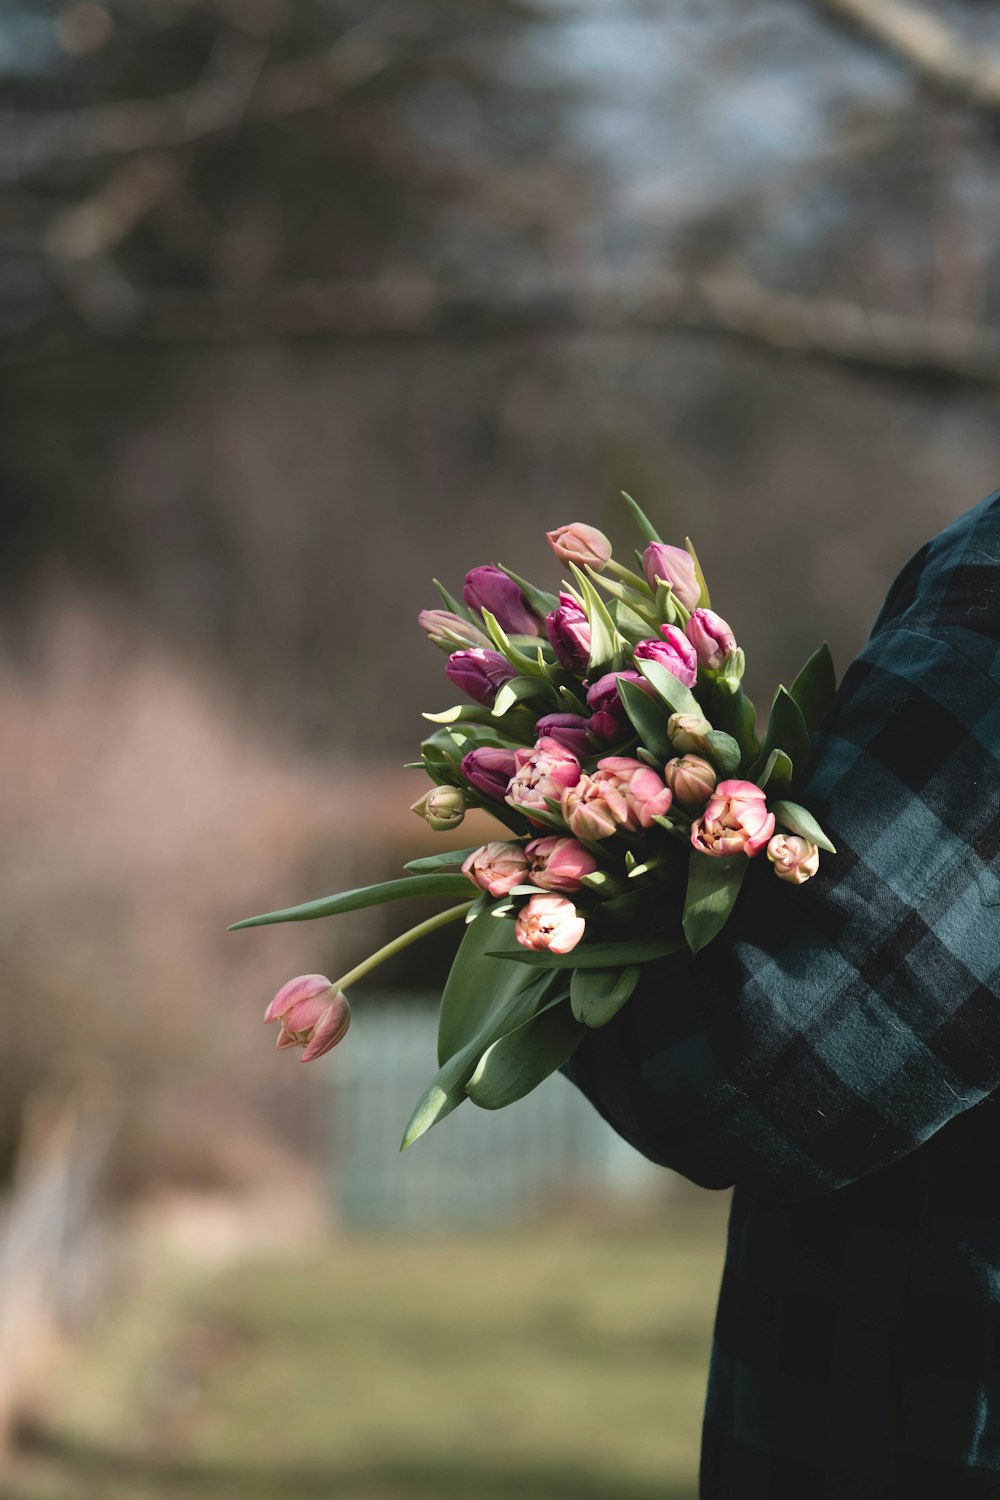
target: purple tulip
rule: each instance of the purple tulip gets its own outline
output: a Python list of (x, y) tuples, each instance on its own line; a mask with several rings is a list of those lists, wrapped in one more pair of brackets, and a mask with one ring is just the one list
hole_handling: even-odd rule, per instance
[(545, 621), (546, 632), (559, 663), (565, 670), (578, 675), (585, 673), (588, 663), (591, 644), (591, 633), (586, 614), (571, 594), (560, 592), (560, 606), (548, 614)]
[(581, 760), (592, 753), (594, 749), (588, 729), (588, 719), (580, 715), (553, 713), (539, 718), (536, 727), (539, 738), (546, 737), (556, 740)]
[(639, 672), (627, 670), (619, 673), (611, 672), (601, 677), (588, 691), (587, 702), (592, 711), (592, 716), (589, 721), (590, 732), (601, 740), (612, 743), (627, 737), (632, 733), (631, 725), (616, 688), (619, 677), (633, 683), (645, 691), (651, 696), (655, 696), (653, 688)]
[(541, 620), (532, 608), (520, 587), (498, 567), (492, 564), (475, 567), (465, 577), (464, 602), (475, 611), (488, 610), (507, 634), (536, 636), (541, 634)]
[(453, 653), (447, 661), (445, 671), (450, 681), (471, 699), (485, 707), (493, 708), (499, 688), (518, 674), (504, 656), (497, 652), (480, 648), (474, 648)]
[(504, 800), (509, 782), (517, 770), (514, 752), (498, 748), (483, 746), (470, 751), (461, 761), (461, 773), (480, 794), (495, 800)]
[(643, 555), (643, 569), (649, 587), (655, 594), (658, 581), (669, 583), (675, 596), (686, 609), (691, 610), (698, 604), (701, 591), (696, 575), (694, 562), (690, 555), (683, 549), (659, 543), (650, 543)]
[(656, 661), (679, 680), (685, 686), (690, 688), (695, 685), (697, 678), (698, 657), (694, 647), (683, 632), (674, 626), (666, 625), (660, 627), (664, 640), (648, 639), (638, 642), (634, 649), (635, 659)]
[(703, 667), (717, 671), (724, 666), (727, 656), (736, 646), (736, 640), (731, 628), (725, 620), (710, 609), (696, 609), (689, 618), (685, 628), (688, 640), (694, 648), (699, 662)]

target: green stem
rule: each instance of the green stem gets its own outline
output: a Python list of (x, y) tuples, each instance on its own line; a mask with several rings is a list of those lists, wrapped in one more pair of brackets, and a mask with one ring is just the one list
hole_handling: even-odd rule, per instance
[(644, 578), (611, 558), (603, 566), (599, 571), (606, 571), (611, 572), (638, 591), (644, 593), (650, 593), (649, 586)]
[(475, 901), (469, 901), (445, 910), (406, 931), (375, 952), (333, 984), (335, 990), (344, 991), (379, 965), (421, 938), (449, 923), (465, 916)]

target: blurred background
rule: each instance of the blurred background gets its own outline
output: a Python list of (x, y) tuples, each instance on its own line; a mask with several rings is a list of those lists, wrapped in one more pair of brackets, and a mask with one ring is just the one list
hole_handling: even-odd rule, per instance
[(414, 626), (436, 575), (457, 593), (467, 567), (498, 560), (550, 588), (559, 580), (543, 531), (582, 518), (631, 548), (618, 491), (634, 493), (672, 542), (689, 532), (750, 661), (749, 688), (761, 702), (824, 636), (844, 671), (897, 571), (922, 542), (995, 488), (1000, 371), (1000, 13), (966, 0), (576, 0), (5, 0), (0, 6), (0, 964), (4, 980), (0, 1070), (0, 1415), (3, 1500), (184, 1496), (692, 1500), (709, 1330), (725, 1234), (725, 1195), (701, 1193), (630, 1153), (558, 1078), (500, 1119), (463, 1109), (401, 1159), (395, 1145), (433, 1064), (433, 1000), (448, 963), (449, 932), (354, 993), (355, 1019), (343, 1047), (303, 1072), (258, 1024), (268, 999), (292, 973), (342, 973), (400, 926), (400, 911), (227, 935), (233, 919), (397, 873), (404, 859), (441, 847), (408, 810), (425, 785), (413, 759), (423, 711), (451, 705), (441, 657)]

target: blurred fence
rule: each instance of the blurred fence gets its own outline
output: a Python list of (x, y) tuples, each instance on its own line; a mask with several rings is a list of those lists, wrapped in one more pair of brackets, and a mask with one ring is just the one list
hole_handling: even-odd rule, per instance
[(106, 1119), (88, 1118), (65, 1106), (54, 1114), (47, 1107), (36, 1107), (29, 1115), (17, 1172), (7, 1199), (0, 1206), (0, 1449), (4, 1446), (18, 1417), (36, 1392), (54, 1346), (99, 1291), (107, 1265), (107, 1237), (100, 1209), (102, 1182), (114, 1131)]
[(367, 996), (354, 1012), (349, 1038), (326, 1076), (332, 1087), (332, 1187), (338, 1219), (349, 1228), (495, 1227), (549, 1209), (600, 1196), (639, 1201), (669, 1192), (672, 1176), (648, 1162), (614, 1134), (566, 1078), (554, 1076), (512, 1107), (492, 1113), (466, 1102), (401, 1155), (398, 1148), (412, 1109), (436, 1072), (437, 1007), (433, 1000)]

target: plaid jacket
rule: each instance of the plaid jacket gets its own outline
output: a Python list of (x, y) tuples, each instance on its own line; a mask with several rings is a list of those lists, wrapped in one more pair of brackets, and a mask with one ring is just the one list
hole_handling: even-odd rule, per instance
[(696, 958), (684, 952), (650, 967), (635, 995), (609, 1026), (588, 1036), (566, 1070), (616, 1130), (647, 1156), (710, 1188), (735, 1184), (703, 1429), (702, 1500), (873, 1500), (1000, 1495), (1000, 491), (924, 546), (898, 577), (816, 737), (801, 795), (839, 847), (814, 880), (796, 889), (776, 880), (763, 859), (754, 861), (728, 928)]

